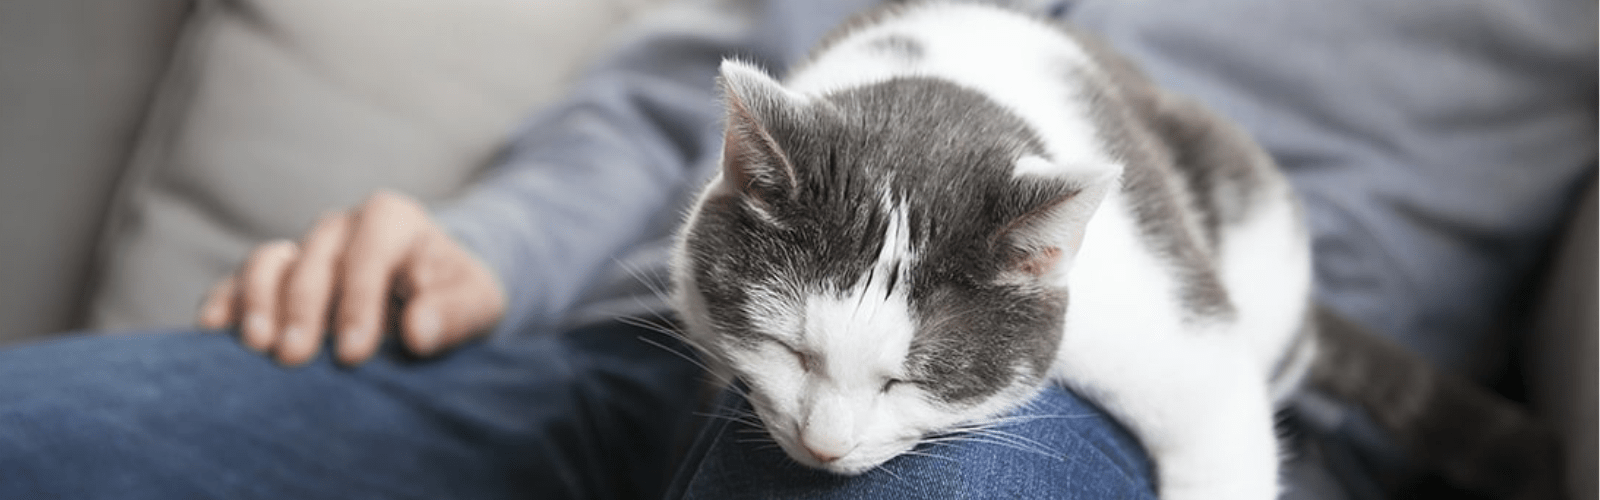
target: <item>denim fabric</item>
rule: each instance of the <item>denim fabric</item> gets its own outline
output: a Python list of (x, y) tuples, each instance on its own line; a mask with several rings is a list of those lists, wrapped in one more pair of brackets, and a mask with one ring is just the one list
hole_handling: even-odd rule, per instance
[(1065, 389), (1051, 386), (1030, 404), (1008, 416), (1005, 423), (986, 433), (969, 435), (968, 439), (924, 445), (860, 476), (845, 477), (800, 466), (774, 445), (764, 430), (736, 416), (750, 412), (743, 398), (725, 393), (722, 404), (685, 461), (668, 498), (705, 499), (743, 498), (844, 499), (1155, 499), (1150, 463), (1136, 440), (1102, 411)]
[(228, 335), (198, 332), (156, 335), (83, 336), (0, 352), (0, 498), (143, 499), (226, 498), (316, 499), (387, 498), (653, 498), (664, 488), (677, 450), (686, 442), (698, 369), (687, 361), (645, 341), (671, 345), (667, 338), (638, 328), (612, 325), (574, 331), (563, 335), (527, 335), (470, 345), (436, 360), (410, 361), (393, 349), (357, 368), (338, 367), (325, 356), (303, 368), (286, 369), (244, 348)]
[[(633, 326), (605, 325), (554, 335), (520, 335), (467, 346), (432, 361), (411, 360), (393, 348), (358, 368), (339, 367), (324, 357), (301, 369), (286, 369), (244, 348), (228, 335), (202, 332), (84, 336), (0, 351), (0, 498), (144, 499), (359, 498), (656, 498), (676, 466), (679, 471), (673, 498), (1153, 498), (1150, 465), (1135, 439), (1099, 410), (1066, 390), (1052, 387), (992, 436), (922, 448), (862, 477), (843, 478), (802, 468), (761, 439), (763, 431), (726, 418), (744, 410), (742, 399), (727, 397), (680, 463), (694, 426), (701, 374), (672, 339)], [(1289, 468), (1290, 483), (1288, 498), (1331, 498), (1325, 472), (1313, 461)]]

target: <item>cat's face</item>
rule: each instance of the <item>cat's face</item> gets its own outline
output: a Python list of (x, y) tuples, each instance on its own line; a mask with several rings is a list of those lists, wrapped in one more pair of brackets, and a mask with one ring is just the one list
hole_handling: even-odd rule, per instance
[(911, 449), (926, 437), (992, 418), (1035, 395), (1055, 357), (1067, 301), (1062, 277), (1079, 238), (1063, 227), (1080, 227), (1091, 194), (1084, 184), (1015, 173), (1039, 170), (1038, 146), (1024, 126), (974, 93), (937, 81), (899, 80), (813, 100), (788, 94), (763, 75), (731, 74), (725, 64), (724, 77), (731, 103), (723, 172), (706, 191), (683, 232), (675, 266), (676, 300), (691, 339), (707, 352), (715, 366), (745, 381), (750, 402), (773, 439), (797, 462), (843, 474), (859, 474)]
[[(746, 383), (750, 402), (773, 439), (797, 462), (843, 474), (861, 473), (910, 449), (927, 436), (985, 420), (1023, 402), (1035, 392), (1049, 366), (1059, 335), (1065, 297), (1059, 292), (1028, 286), (977, 266), (930, 266), (923, 249), (908, 239), (904, 221), (890, 220), (877, 235), (857, 240), (839, 233), (842, 228), (816, 228), (813, 221), (793, 221), (796, 226), (812, 226), (818, 232), (806, 237), (778, 224), (738, 227), (723, 218), (751, 217), (735, 207), (718, 207), (700, 213), (701, 230), (719, 235), (689, 238), (694, 255), (689, 283), (700, 343), (713, 353), (720, 366)], [(852, 248), (831, 252), (781, 251), (773, 246), (823, 238), (830, 232)], [(972, 258), (989, 259), (980, 248), (968, 248)]]
[(1034, 395), (1055, 350), (1064, 299), (1059, 294), (1001, 284), (977, 284), (958, 276), (944, 281), (934, 269), (914, 269), (918, 262), (903, 253), (886, 250), (846, 287), (835, 287), (834, 280), (815, 282), (791, 279), (806, 274), (788, 266), (817, 266), (803, 261), (767, 260), (756, 253), (720, 253), (704, 260), (695, 280), (727, 280), (717, 272), (737, 272), (734, 285), (702, 285), (698, 293), (690, 292), (702, 306), (701, 343), (714, 352), (721, 367), (745, 382), (750, 403), (770, 435), (798, 463), (844, 474), (858, 474), (902, 454), (929, 436), (987, 420)]

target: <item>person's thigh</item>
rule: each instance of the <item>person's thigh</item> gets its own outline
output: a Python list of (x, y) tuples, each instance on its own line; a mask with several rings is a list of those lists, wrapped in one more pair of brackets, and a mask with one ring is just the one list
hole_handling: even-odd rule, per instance
[(670, 498), (794, 498), (949, 499), (972, 498), (1078, 499), (1155, 499), (1149, 462), (1138, 442), (1102, 411), (1067, 390), (1053, 385), (1026, 407), (1014, 412), (989, 430), (929, 442), (860, 476), (844, 477), (800, 466), (773, 445), (764, 430), (737, 416), (749, 413), (746, 401), (730, 395), (702, 433), (676, 479)]
[(414, 361), (392, 350), (357, 368), (338, 367), (325, 356), (302, 368), (284, 368), (242, 347), (231, 336), (198, 332), (152, 335), (82, 336), (0, 352), (0, 498), (631, 498), (660, 492), (674, 435), (690, 414), (697, 367), (642, 338), (670, 345), (670, 341), (635, 327), (606, 326), (553, 335), (529, 335), (469, 345), (435, 360)]

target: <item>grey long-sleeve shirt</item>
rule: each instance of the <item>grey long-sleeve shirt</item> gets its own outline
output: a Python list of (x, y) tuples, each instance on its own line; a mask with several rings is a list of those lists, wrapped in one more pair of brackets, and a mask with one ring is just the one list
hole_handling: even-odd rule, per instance
[[(1304, 196), (1314, 234), (1319, 298), (1347, 315), (1389, 334), (1447, 366), (1465, 367), (1514, 313), (1518, 297), (1595, 159), (1595, 6), (1592, 2), (1475, 0), (1449, 3), (1378, 0), (1217, 0), (1200, 4), (1175, 0), (1017, 1), (1060, 14), (1105, 38), (1145, 68), (1157, 82), (1206, 103), (1249, 129), (1283, 166)], [(625, 315), (648, 317), (665, 309), (648, 285), (664, 290), (668, 240), (689, 196), (713, 170), (720, 142), (715, 70), (724, 55), (753, 60), (780, 74), (830, 27), (873, 0), (701, 0), (676, 6), (633, 30), (564, 100), (528, 121), (505, 159), (466, 196), (438, 213), (447, 226), (496, 270), (511, 297), (499, 334)]]
[(872, 0), (814, 1), (755, 1), (701, 0), (672, 5), (632, 28), (609, 55), (597, 62), (564, 100), (536, 115), (521, 129), (503, 161), (490, 171), (462, 199), (436, 212), (442, 223), (493, 268), (509, 295), (509, 308), (495, 335), (621, 315), (649, 316), (664, 309), (650, 287), (665, 287), (666, 244), (689, 196), (713, 172), (720, 147), (720, 106), (714, 81), (722, 57), (741, 57), (780, 70), (850, 13), (871, 6)]

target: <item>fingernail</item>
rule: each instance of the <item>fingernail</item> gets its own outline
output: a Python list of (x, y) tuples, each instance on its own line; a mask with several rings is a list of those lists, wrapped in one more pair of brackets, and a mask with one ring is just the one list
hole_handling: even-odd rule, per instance
[(281, 334), (281, 339), (284, 344), (291, 344), (298, 341), (304, 334), (305, 330), (299, 327), (288, 327), (283, 330)]
[(435, 352), (441, 340), (441, 327), (438, 315), (430, 312), (423, 312), (416, 315), (415, 335), (414, 344), (418, 354), (431, 354)]
[(206, 306), (200, 311), (199, 318), (200, 323), (203, 328), (216, 328), (222, 322), (219, 317), (221, 314), (220, 307), (214, 306)]
[(260, 351), (263, 347), (261, 344), (266, 340), (265, 336), (269, 335), (270, 324), (264, 315), (257, 313), (253, 313), (248, 316), (245, 323), (245, 335), (249, 341), (245, 343), (253, 349)]
[(337, 345), (340, 361), (347, 363), (355, 362), (361, 353), (361, 347), (352, 339), (359, 338), (363, 332), (359, 329), (350, 329), (342, 332)]

